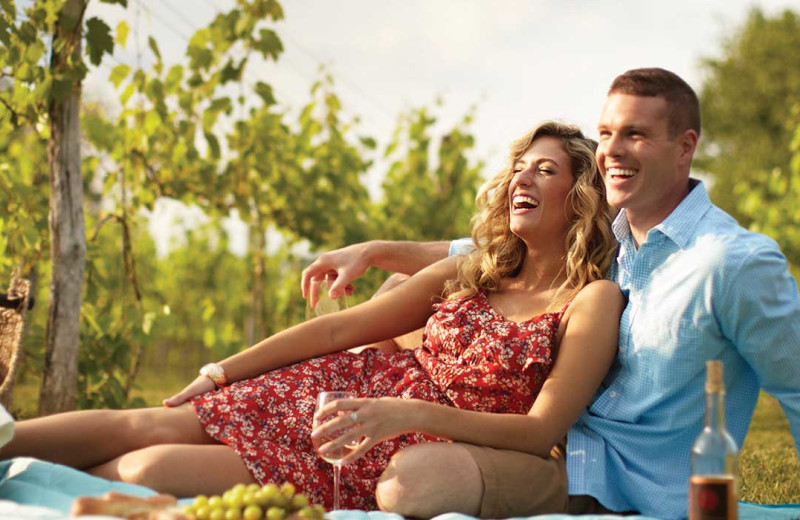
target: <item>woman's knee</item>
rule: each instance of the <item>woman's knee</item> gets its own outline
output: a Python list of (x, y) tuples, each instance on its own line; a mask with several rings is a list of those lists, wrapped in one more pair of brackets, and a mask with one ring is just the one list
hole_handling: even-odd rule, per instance
[(379, 480), (376, 491), (376, 499), (381, 510), (394, 512), (406, 516), (422, 518), (429, 518), (445, 512), (458, 512), (473, 515), (479, 514), (483, 485), (480, 470), (468, 451), (459, 445), (450, 443), (426, 443), (411, 446), (395, 454)]
[(157, 489), (160, 482), (160, 478), (163, 473), (161, 451), (161, 447), (149, 447), (128, 453), (111, 462), (90, 470), (92, 474), (110, 479)]
[(125, 418), (128, 424), (128, 433), (136, 437), (141, 448), (163, 444), (201, 444), (213, 442), (205, 433), (191, 405), (185, 405), (175, 408), (150, 408), (134, 410), (129, 410)]

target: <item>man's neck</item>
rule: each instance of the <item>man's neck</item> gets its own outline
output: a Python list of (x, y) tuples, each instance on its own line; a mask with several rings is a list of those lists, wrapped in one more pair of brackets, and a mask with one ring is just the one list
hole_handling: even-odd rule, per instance
[(693, 185), (687, 180), (686, 185), (672, 194), (666, 194), (662, 204), (656, 207), (642, 208), (626, 208), (626, 215), (634, 243), (637, 248), (646, 241), (647, 234), (649, 230), (657, 226), (667, 218), (681, 203), (688, 195)]

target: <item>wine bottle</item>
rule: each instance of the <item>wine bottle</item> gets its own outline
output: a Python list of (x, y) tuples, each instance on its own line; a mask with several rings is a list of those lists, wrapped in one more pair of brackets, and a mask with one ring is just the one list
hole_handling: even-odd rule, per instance
[(705, 386), (706, 402), (704, 427), (691, 448), (689, 498), (689, 520), (738, 520), (738, 498), (737, 468), (738, 450), (736, 444), (726, 428), (725, 421), (723, 366), (720, 360), (707, 361), (707, 377)]

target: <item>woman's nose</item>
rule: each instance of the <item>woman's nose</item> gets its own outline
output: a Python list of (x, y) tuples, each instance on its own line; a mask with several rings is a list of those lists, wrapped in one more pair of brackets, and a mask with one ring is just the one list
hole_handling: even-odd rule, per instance
[(514, 185), (526, 186), (530, 185), (531, 179), (531, 175), (528, 169), (524, 169), (526, 170), (522, 170), (516, 174), (514, 180), (512, 181)]

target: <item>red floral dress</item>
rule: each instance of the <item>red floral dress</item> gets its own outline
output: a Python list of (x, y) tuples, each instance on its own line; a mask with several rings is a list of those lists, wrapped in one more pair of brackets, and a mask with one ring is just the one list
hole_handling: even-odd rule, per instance
[[(318, 457), (309, 440), (316, 396), (320, 391), (351, 391), (362, 397), (393, 397), (423, 400), (464, 409), (496, 413), (528, 413), (555, 360), (555, 336), (564, 310), (543, 314), (523, 322), (507, 321), (489, 305), (484, 291), (472, 296), (446, 301), (435, 306), (436, 311), (427, 323), (422, 346), (414, 350), (387, 354), (375, 349), (367, 349), (358, 354), (341, 352), (297, 363), (196, 397), (193, 402), (202, 425), (211, 437), (233, 448), (244, 461), (254, 478), (261, 483), (290, 481), (313, 501), (330, 508), (333, 500), (332, 466)], [(378, 479), (394, 453), (410, 444), (444, 440), (413, 432), (385, 441), (342, 470), (341, 504), (344, 509), (376, 510), (375, 489)]]

